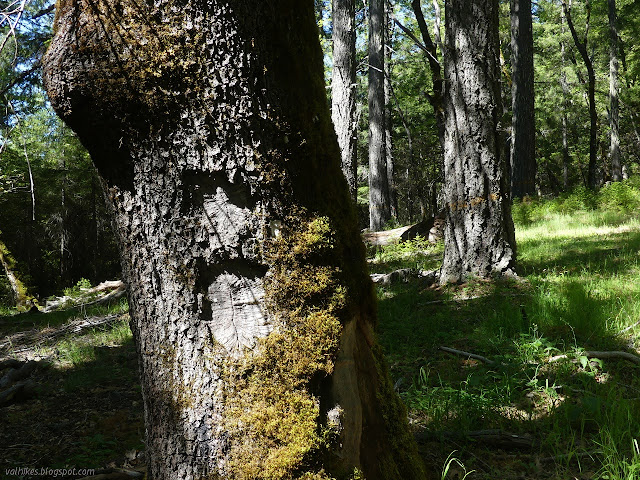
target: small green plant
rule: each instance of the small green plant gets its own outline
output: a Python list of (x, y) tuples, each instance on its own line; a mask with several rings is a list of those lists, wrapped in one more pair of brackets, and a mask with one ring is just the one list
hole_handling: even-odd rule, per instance
[(64, 295), (66, 296), (75, 297), (81, 295), (83, 291), (88, 289), (92, 286), (90, 281), (82, 277), (76, 284), (75, 286), (66, 288), (64, 290)]
[(450, 453), (446, 460), (442, 471), (441, 480), (445, 480), (447, 477), (452, 465), (455, 464), (462, 469), (462, 477), (457, 477), (464, 480), (473, 473), (475, 472), (475, 470), (467, 471), (464, 465), (458, 458), (454, 457), (456, 450)]
[(512, 211), (512, 217), (515, 224), (519, 226), (528, 226), (535, 222), (534, 211), (534, 206), (532, 200), (528, 198), (522, 199), (517, 198), (513, 200)]

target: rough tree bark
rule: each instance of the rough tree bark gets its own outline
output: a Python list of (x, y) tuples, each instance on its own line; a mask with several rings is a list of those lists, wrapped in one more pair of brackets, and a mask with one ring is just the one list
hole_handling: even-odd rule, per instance
[(355, 0), (332, 0), (332, 19), (333, 25), (332, 36), (333, 44), (332, 95), (332, 118), (341, 152), (342, 164), (342, 170), (348, 184), (352, 200), (355, 202), (357, 198), (357, 162), (356, 149), (357, 145), (356, 84), (356, 69)]
[(457, 282), (469, 276), (485, 277), (514, 273), (516, 255), (514, 229), (511, 216), (509, 193), (502, 127), (499, 121), (502, 114), (501, 102), (498, 27), (498, 0), (447, 0), (445, 7), (446, 30), (445, 79), (445, 175), (444, 195), (447, 220), (445, 230), (445, 251), (440, 277), (440, 283)]
[(616, 4), (615, 0), (608, 0), (608, 14), (610, 39), (609, 72), (609, 106), (610, 140), (610, 157), (612, 176), (613, 181), (622, 181), (622, 169), (620, 155), (619, 122), (618, 67), (619, 69), (618, 50), (618, 38), (617, 23)]
[(587, 15), (586, 20), (584, 37), (583, 41), (580, 41), (571, 16), (571, 0), (568, 6), (565, 0), (562, 3), (564, 14), (575, 44), (586, 66), (588, 75), (587, 91), (587, 95), (589, 107), (590, 127), (589, 144), (589, 159), (587, 181), (587, 187), (594, 190), (597, 186), (597, 114), (595, 100), (595, 73), (593, 63), (587, 49), (588, 43), (588, 36), (590, 25), (590, 16), (591, 10), (590, 1), (588, 0), (586, 4)]
[(531, 0), (511, 0), (510, 8), (511, 28), (512, 100), (512, 129), (510, 155), (511, 177), (511, 198), (521, 198), (528, 195), (534, 195), (536, 191), (535, 183), (536, 173), (535, 138), (534, 78)]
[(385, 0), (369, 0), (369, 60), (368, 82), (369, 128), (369, 196), (370, 230), (375, 231), (381, 230), (391, 217), (390, 206), (389, 184), (387, 175), (385, 135), (384, 55), (384, 16)]
[(395, 396), (374, 337), (374, 300), (354, 211), (340, 168), (340, 155), (326, 103), (319, 46), (312, 1), (273, 0), (156, 1), (152, 3), (127, 0), (62, 0), (58, 5), (54, 38), (44, 60), (45, 82), (52, 104), (89, 150), (101, 176), (115, 223), (130, 300), (131, 324), (138, 353), (145, 412), (148, 477), (152, 479), (219, 479), (344, 478), (359, 470), (369, 479), (424, 478), (402, 407)]

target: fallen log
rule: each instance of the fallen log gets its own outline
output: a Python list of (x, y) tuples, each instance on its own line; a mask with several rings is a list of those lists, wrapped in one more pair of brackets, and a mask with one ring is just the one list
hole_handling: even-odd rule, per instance
[[(70, 308), (80, 306), (94, 306), (110, 302), (125, 295), (126, 291), (126, 285), (120, 280), (108, 281), (102, 283), (95, 287), (81, 290), (80, 296), (68, 296), (58, 297), (52, 300), (47, 300), (43, 312), (48, 313), (55, 310), (66, 307)], [(96, 294), (103, 294), (99, 298), (95, 298)]]
[(411, 225), (405, 226), (390, 230), (374, 232), (365, 232), (362, 236), (365, 243), (372, 246), (385, 246), (399, 243), (416, 238), (417, 236), (421, 236), (425, 238), (431, 243), (435, 243), (443, 238), (444, 222), (444, 213), (442, 212), (436, 216)]
[(25, 362), (15, 359), (10, 359), (12, 358), (8, 359), (7, 359), (0, 361), (0, 371), (1, 371), (8, 368), (15, 369), (20, 368), (23, 364), (24, 366)]
[(401, 269), (393, 271), (387, 274), (371, 274), (370, 276), (373, 282), (374, 283), (383, 285), (387, 286), (401, 281), (406, 283), (411, 277), (415, 275), (414, 271), (411, 269)]
[(6, 390), (0, 392), (0, 407), (3, 407), (28, 400), (35, 396), (36, 390), (35, 384), (31, 379), (17, 383)]
[(589, 358), (598, 358), (602, 359), (613, 358), (619, 358), (627, 360), (640, 365), (640, 357), (636, 355), (627, 352), (619, 351), (587, 351), (583, 354)]
[(0, 379), (0, 389), (5, 388), (18, 381), (26, 378), (30, 376), (38, 365), (38, 362), (34, 361), (30, 361), (25, 363), (19, 368), (13, 368)]
[(52, 342), (59, 337), (69, 334), (78, 334), (87, 330), (99, 327), (106, 328), (112, 324), (125, 318), (125, 315), (114, 314), (105, 316), (97, 316), (72, 320), (68, 323), (60, 327), (43, 332), (39, 329), (34, 329), (13, 334), (4, 338), (4, 341), (0, 341), (0, 355), (5, 352), (20, 353), (31, 349), (37, 345), (45, 345)]
[(371, 274), (370, 277), (373, 283), (380, 284), (386, 286), (399, 282), (408, 282), (413, 277), (425, 279), (428, 285), (435, 283), (436, 279), (437, 271), (428, 271), (424, 270), (420, 271), (412, 269), (401, 269), (385, 274)]
[(87, 306), (92, 306), (104, 304), (123, 297), (126, 293), (126, 289), (124, 285), (106, 295), (96, 300), (86, 303), (81, 304), (86, 307)]

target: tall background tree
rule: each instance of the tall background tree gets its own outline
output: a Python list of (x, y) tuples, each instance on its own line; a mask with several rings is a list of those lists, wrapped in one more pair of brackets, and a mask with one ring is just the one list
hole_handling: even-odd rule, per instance
[(168, 0), (151, 5), (122, 0), (99, 2), (72, 0), (59, 4), (55, 37), (45, 59), (45, 82), (53, 105), (89, 150), (101, 176), (117, 228), (125, 279), (129, 288), (131, 324), (138, 351), (146, 418), (146, 444), (150, 478), (328, 478), (362, 474), (369, 479), (424, 478), (402, 407), (394, 393), (374, 338), (374, 300), (347, 186), (340, 172), (340, 154), (327, 106), (313, 2), (276, 1), (186, 2), (179, 10)]
[(583, 38), (581, 40), (575, 27), (571, 14), (571, 0), (569, 4), (563, 0), (563, 10), (573, 39), (587, 70), (587, 93), (590, 123), (589, 132), (589, 156), (587, 182), (588, 187), (592, 189), (596, 189), (597, 183), (597, 115), (595, 99), (595, 71), (592, 59), (588, 51), (588, 46), (589, 32), (591, 24), (591, 1), (587, 0), (585, 5), (586, 13), (586, 18)]
[(511, 132), (510, 165), (511, 177), (511, 194), (514, 199), (536, 194), (535, 182), (536, 178), (535, 131), (533, 41), (533, 36), (531, 6), (530, 0), (511, 0), (510, 5), (511, 35), (512, 119)]
[(391, 218), (391, 211), (388, 172), (386, 159), (385, 88), (385, 49), (384, 45), (385, 31), (385, 0), (369, 0), (369, 9), (368, 92), (369, 122), (369, 140), (368, 144), (369, 154), (369, 228), (374, 231), (382, 229)]
[(357, 197), (357, 131), (356, 98), (357, 91), (356, 66), (357, 61), (356, 54), (355, 0), (332, 0), (332, 25), (333, 59), (331, 90), (332, 110), (332, 119), (338, 139), (342, 158), (342, 169), (348, 184), (352, 199), (355, 201)]
[(457, 282), (471, 276), (484, 277), (514, 273), (516, 252), (514, 226), (511, 218), (509, 190), (503, 135), (500, 125), (502, 111), (499, 54), (498, 1), (470, 0), (459, 1), (447, 0), (446, 5), (445, 105), (444, 198), (447, 220), (445, 235), (445, 250), (440, 276), (440, 283)]
[(610, 40), (609, 67), (609, 114), (610, 136), (610, 151), (609, 149), (612, 177), (613, 182), (622, 180), (622, 168), (620, 154), (619, 121), (619, 89), (618, 72), (619, 66), (617, 17), (616, 4), (615, 0), (608, 0), (608, 13)]

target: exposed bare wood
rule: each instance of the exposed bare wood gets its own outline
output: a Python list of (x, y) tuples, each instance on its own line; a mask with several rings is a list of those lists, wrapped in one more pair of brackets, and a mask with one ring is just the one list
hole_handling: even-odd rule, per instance
[(442, 232), (444, 219), (439, 213), (439, 215), (411, 225), (405, 226), (390, 230), (374, 232), (367, 232), (363, 233), (363, 241), (367, 244), (374, 246), (383, 246), (390, 245), (413, 239), (419, 236), (427, 238), (430, 243), (435, 243), (442, 238)]

